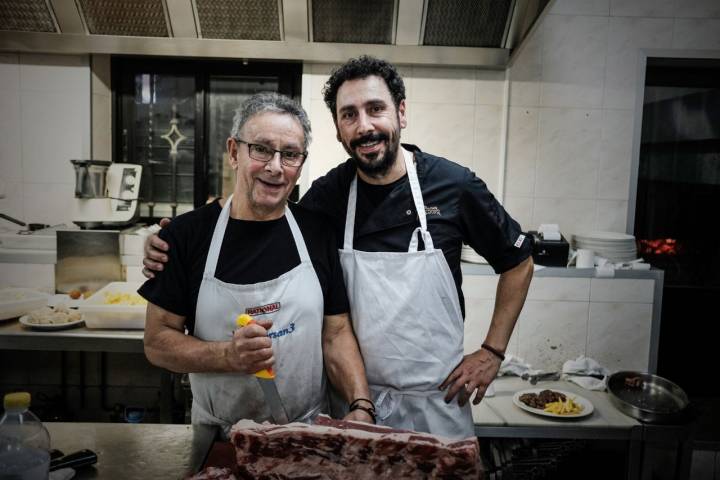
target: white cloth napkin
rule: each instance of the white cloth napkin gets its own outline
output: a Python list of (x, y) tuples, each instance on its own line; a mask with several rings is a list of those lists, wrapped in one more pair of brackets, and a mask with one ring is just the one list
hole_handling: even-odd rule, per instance
[(540, 370), (533, 369), (530, 364), (526, 363), (522, 358), (507, 353), (502, 363), (497, 376), (512, 375), (520, 376), (525, 373), (532, 375), (540, 373)]
[[(602, 391), (606, 389), (609, 370), (601, 365), (596, 360), (584, 356), (580, 356), (575, 360), (569, 360), (564, 363), (562, 368), (563, 378), (568, 381), (572, 382), (588, 390)], [(565, 375), (570, 373), (581, 374), (596, 374), (603, 375), (604, 379), (599, 379), (592, 377), (588, 377)]]

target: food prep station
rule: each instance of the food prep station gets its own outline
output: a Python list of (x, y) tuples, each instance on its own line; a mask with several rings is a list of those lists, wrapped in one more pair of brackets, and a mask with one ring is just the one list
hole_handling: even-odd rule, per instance
[[(527, 387), (527, 383), (518, 378), (498, 378), (495, 383), (496, 393), (472, 409), (475, 429), (481, 443), (497, 438), (521, 438), (611, 440), (626, 443), (628, 457), (625, 479), (644, 479), (643, 470), (651, 467), (643, 457), (644, 447), (649, 444), (666, 444), (675, 446), (678, 459), (676, 470), (677, 478), (689, 478), (691, 446), (689, 429), (683, 426), (661, 425), (642, 423), (620, 412), (613, 404), (606, 392), (589, 392), (567, 382), (547, 382), (543, 388), (568, 390), (586, 398), (595, 406), (592, 415), (581, 419), (552, 419), (530, 414), (516, 407), (511, 400), (515, 392)], [(216, 466), (207, 462), (207, 455), (217, 439), (217, 430), (204, 426), (144, 424), (52, 423), (48, 424), (54, 448), (64, 451), (90, 449), (98, 454), (97, 464), (78, 470), (76, 478), (115, 478), (119, 475), (128, 478), (182, 478), (206, 466)]]
[[(653, 61), (679, 60), (664, 56), (708, 55), (717, 63), (717, 29), (704, 28), (704, 22), (719, 22), (720, 11), (707, 1), (650, 14), (643, 2), (610, 2), (606, 12), (588, 12), (586, 2), (473, 2), (500, 13), (486, 17), (499, 25), (488, 45), (456, 43), (474, 32), (460, 26), (432, 0), (384, 2), (388, 42), (381, 36), (361, 43), (344, 35), (371, 32), (344, 28), (335, 2), (281, 0), (267, 18), (278, 21), (279, 38), (236, 39), (237, 25), (225, 24), (229, 31), (215, 31), (193, 2), (158, 1), (160, 25), (148, 25), (150, 2), (132, 20), (160, 30), (161, 36), (92, 31), (92, 24), (107, 20), (106, 29), (126, 20), (127, 11), (93, 12), (88, 2), (52, 0), (27, 13), (20, 3), (6, 14), (33, 17), (37, 24), (28, 31), (0, 27), (1, 73), (9, 97), (16, 92), (23, 111), (7, 111), (9, 131), (18, 131), (19, 161), (3, 169), (0, 187), (5, 212), (30, 217), (22, 230), (0, 225), (0, 283), (28, 289), (0, 291), (0, 347), (13, 370), (7, 383), (62, 392), (50, 400), (81, 410), (92, 404), (91, 420), (47, 422), (55, 447), (68, 453), (89, 447), (98, 453), (97, 465), (79, 470), (75, 478), (181, 478), (202, 468), (217, 433), (212, 429), (177, 423), (181, 408), (188, 423), (188, 384), (180, 376), (150, 365), (143, 353), (144, 307), (105, 305), (104, 293), (132, 294), (141, 282), (142, 245), (148, 228), (135, 223), (187, 211), (224, 191), (223, 157), (212, 149), (212, 129), (201, 121), (213, 118), (207, 106), (166, 100), (154, 85), (162, 75), (144, 75), (137, 102), (132, 102), (135, 88), (117, 87), (155, 61), (176, 76), (186, 75), (182, 62), (209, 68), (201, 84), (220, 71), (229, 78), (258, 63), (297, 67), (298, 94), (318, 129), (313, 150), (330, 151), (337, 145), (323, 109), (314, 108), (316, 86), (325, 81), (327, 66), (370, 51), (401, 65), (413, 106), (413, 133), (428, 147), (479, 172), (490, 172), (484, 180), (526, 228), (541, 215), (558, 216), (564, 230), (606, 223), (619, 232), (642, 234), (641, 190), (643, 166), (638, 167), (643, 82)], [(675, 386), (652, 374), (658, 371), (662, 306), (672, 305), (663, 286), (682, 250), (671, 231), (647, 231), (637, 245), (651, 246), (660, 268), (612, 271), (609, 279), (594, 273), (594, 254), (566, 269), (569, 246), (599, 253), (614, 240), (616, 253), (637, 257), (634, 236), (546, 238), (542, 223), (534, 236), (545, 257), (535, 264), (556, 267), (538, 271), (507, 351), (523, 357), (537, 353), (529, 363), (542, 370), (554, 370), (567, 359), (598, 354), (613, 373), (626, 366), (651, 389), (673, 392)], [(493, 383), (495, 392), (472, 409), (475, 430), (495, 478), (502, 478), (502, 465), (514, 462), (505, 444), (508, 439), (610, 442), (626, 447), (624, 478), (649, 480), (660, 468), (671, 468), (673, 478), (689, 478), (694, 430), (694, 404), (673, 418), (622, 403), (614, 392), (625, 384), (609, 382), (608, 391), (590, 391), (568, 381), (550, 380), (534, 385), (518, 377), (500, 377)], [(472, 343), (487, 330), (497, 287), (489, 265), (467, 245), (462, 250), (466, 319), (466, 353), (479, 347)], [(523, 406), (517, 396), (534, 386), (576, 394), (585, 413), (565, 417), (541, 414)], [(137, 404), (161, 412), (133, 425), (128, 414), (106, 418), (125, 388), (154, 390)], [(83, 319), (56, 325), (37, 323), (27, 313), (57, 303), (82, 310)], [(27, 130), (55, 128), (58, 118), (33, 105), (40, 90), (68, 120), (61, 134), (29, 139)], [(677, 336), (668, 352), (687, 359), (708, 350)], [(672, 49), (649, 24), (672, 21)], [(300, 186), (302, 192), (334, 156), (313, 165)], [(464, 1), (444, 6), (480, 25)], [(434, 31), (454, 34), (454, 43), (431, 43), (425, 36)], [(60, 96), (82, 106), (82, 121), (72, 118)], [(178, 111), (187, 124), (162, 135), (171, 111), (176, 125)], [(133, 365), (158, 384), (132, 384)], [(675, 460), (654, 465), (649, 451), (656, 447)], [(38, 160), (39, 151), (62, 153), (63, 169), (50, 159)], [(414, 119), (428, 114), (438, 117), (434, 131)], [(190, 89), (190, 98), (216, 94), (199, 84)], [(122, 375), (109, 375), (108, 359), (114, 355)], [(682, 296), (680, 320), (695, 303)], [(717, 440), (712, 441), (716, 474), (720, 464)], [(581, 190), (587, 172), (598, 187)], [(88, 297), (70, 301), (65, 294), (76, 291)], [(192, 167), (194, 159), (203, 159), (207, 172)], [(74, 169), (75, 197), (66, 186)], [(346, 8), (356, 23), (364, 11)], [(565, 39), (579, 47), (568, 56)], [(532, 168), (518, 168), (519, 160), (531, 160)], [(40, 211), (36, 195), (45, 203), (56, 203)], [(637, 62), (649, 68), (636, 78)], [(240, 75), (243, 83), (270, 75), (256, 77)], [(631, 53), (639, 62), (619, 61)], [(670, 49), (648, 51), (641, 44)], [(468, 112), (472, 121), (454, 122)], [(107, 386), (116, 390), (106, 404)], [(69, 140), (58, 152), (58, 138)], [(205, 8), (226, 9), (222, 2)], [(472, 149), (463, 143), (470, 132)], [(574, 170), (584, 164), (590, 172)]]
[[(628, 478), (643, 478), (643, 472), (651, 468), (643, 452), (647, 446), (658, 445), (669, 446), (675, 453), (678, 478), (687, 478), (690, 462), (691, 430), (687, 423), (663, 426), (642, 422), (622, 413), (612, 402), (608, 393), (587, 391), (568, 381), (539, 382), (538, 387), (568, 391), (588, 400), (593, 409), (592, 414), (578, 418), (548, 418), (525, 411), (512, 401), (516, 393), (531, 386), (529, 382), (516, 377), (500, 377), (494, 384), (496, 393), (473, 408), (473, 417), (477, 434), (481, 442), (505, 442), (507, 438), (530, 439), (565, 439), (569, 441), (611, 441), (627, 445), (627, 467), (624, 475)], [(124, 305), (103, 305), (104, 294), (109, 291), (117, 295), (133, 293), (140, 284), (131, 282), (112, 282), (88, 298), (77, 300), (77, 304), (91, 320), (84, 325), (58, 330), (30, 328), (13, 319), (0, 321), (0, 349), (35, 351), (122, 353), (143, 355), (144, 307)], [(187, 464), (187, 446), (198, 449), (195, 437), (189, 426), (151, 423), (137, 425), (84, 423), (70, 424), (58, 422), (53, 447), (65, 451), (88, 448), (99, 454), (96, 466), (80, 469), (78, 478), (101, 478), (112, 473), (119, 463), (112, 448), (93, 449), (91, 445), (109, 445), (116, 441), (125, 441), (136, 436), (141, 443), (146, 436), (148, 427), (156, 433), (158, 441), (177, 435), (181, 440), (169, 442), (164, 450), (169, 457), (178, 456), (158, 469), (172, 468), (180, 476), (198, 466)], [(157, 374), (161, 379), (160, 401), (163, 408), (169, 409), (172, 396), (169, 373), (157, 368)], [(66, 431), (71, 425), (76, 425), (94, 439), (87, 445), (78, 445)], [(48, 295), (32, 298), (33, 304), (24, 304), (23, 308), (37, 307), (46, 301)], [(151, 457), (139, 464), (154, 464)], [(153, 469), (149, 469), (147, 477), (136, 478), (152, 478)], [(540, 278), (549, 272), (540, 272)], [(469, 270), (480, 268), (472, 265)]]
[[(627, 446), (626, 479), (642, 479), (644, 470), (652, 469), (644, 455), (645, 447), (656, 445), (670, 446), (676, 458), (677, 478), (689, 478), (692, 430), (688, 423), (663, 425), (642, 422), (623, 413), (615, 405), (607, 392), (589, 391), (567, 381), (538, 382), (537, 387), (567, 391), (587, 399), (593, 407), (592, 414), (578, 418), (551, 418), (530, 413), (518, 407), (513, 401), (516, 392), (529, 388), (531, 383), (518, 377), (499, 377), (494, 383), (495, 394), (473, 407), (473, 418), (480, 443), (507, 438), (594, 440), (621, 442)], [(186, 425), (106, 423), (57, 423), (49, 422), (53, 448), (67, 452), (87, 448), (98, 454), (97, 465), (78, 470), (77, 478), (110, 478), (120, 470), (130, 468), (134, 478), (179, 478), (200, 468), (217, 432)], [(48, 350), (143, 353), (143, 330), (77, 328), (58, 331), (32, 331), (11, 320), (0, 324), (0, 348), (23, 350)], [(128, 451), (137, 460), (127, 465)], [(159, 449), (162, 461), (157, 460)]]

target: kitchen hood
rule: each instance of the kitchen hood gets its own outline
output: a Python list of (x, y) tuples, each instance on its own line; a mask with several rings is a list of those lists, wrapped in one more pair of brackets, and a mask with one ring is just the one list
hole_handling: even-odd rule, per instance
[(290, 60), (337, 63), (361, 54), (371, 54), (399, 64), (408, 64), (505, 68), (513, 51), (520, 45), (551, 0), (106, 0), (0, 0), (0, 51), (67, 54), (107, 54)]

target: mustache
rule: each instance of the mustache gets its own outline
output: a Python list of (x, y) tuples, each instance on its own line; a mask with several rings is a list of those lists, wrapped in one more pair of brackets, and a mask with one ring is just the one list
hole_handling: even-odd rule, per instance
[(365, 135), (357, 139), (353, 140), (349, 143), (350, 147), (354, 149), (355, 148), (364, 143), (380, 141), (389, 141), (389, 137), (386, 133), (377, 132), (379, 133), (369, 134)]

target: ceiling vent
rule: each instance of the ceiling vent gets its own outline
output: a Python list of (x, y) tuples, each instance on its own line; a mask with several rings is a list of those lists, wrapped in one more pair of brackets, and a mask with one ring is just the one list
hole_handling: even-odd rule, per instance
[(104, 35), (152, 37), (169, 37), (168, 19), (165, 9), (165, 3), (161, 0), (78, 0), (78, 4), (81, 10), (89, 34)]
[(396, 4), (394, 0), (312, 0), (311, 4), (312, 16), (312, 40), (316, 42), (324, 42), (370, 44), (392, 44), (394, 40), (393, 28), (396, 22)]
[(27, 52), (68, 54), (155, 55), (164, 56), (285, 60), (326, 63), (341, 63), (352, 57), (369, 54), (400, 64), (460, 66), (503, 68), (511, 64), (511, 58), (546, 9), (549, 0), (0, 0), (0, 52)]
[(491, 47), (498, 48), (503, 46), (507, 23), (512, 0), (428, 0), (423, 45), (434, 46)]
[[(278, 0), (195, 0), (201, 38), (249, 40), (281, 40), (280, 23), (280, 9)], [(304, 18), (299, 20), (305, 22)]]
[(54, 33), (58, 31), (54, 18), (48, 5), (45, 0), (0, 0), (0, 30), (20, 31), (31, 32), (50, 32)]

